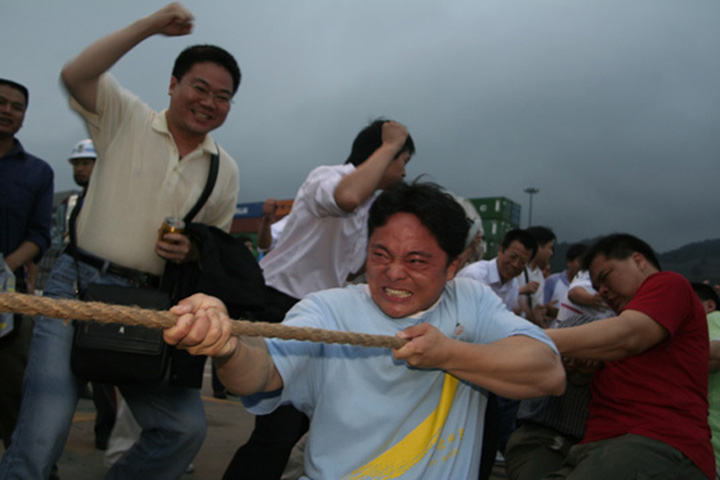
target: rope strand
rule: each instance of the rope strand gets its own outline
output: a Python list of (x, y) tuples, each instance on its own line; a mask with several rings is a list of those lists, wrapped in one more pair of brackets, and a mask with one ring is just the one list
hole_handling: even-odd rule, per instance
[[(67, 299), (58, 299), (18, 293), (0, 293), (0, 313), (13, 312), (29, 315), (39, 315), (66, 320), (94, 321), (101, 323), (120, 323), (132, 326), (138, 325), (158, 329), (170, 328), (176, 324), (177, 316), (168, 311), (160, 311), (143, 308)], [(306, 327), (297, 327), (280, 324), (242, 320), (233, 320), (232, 335), (257, 336), (280, 339), (343, 344), (359, 346), (397, 349), (405, 344), (407, 340), (385, 335), (377, 335), (335, 331)]]

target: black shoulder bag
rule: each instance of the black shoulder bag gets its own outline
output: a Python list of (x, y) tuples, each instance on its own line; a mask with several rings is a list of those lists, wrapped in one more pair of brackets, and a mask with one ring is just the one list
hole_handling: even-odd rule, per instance
[[(166, 378), (170, 361), (172, 348), (165, 343), (162, 336), (162, 330), (138, 326), (128, 326), (120, 324), (108, 324), (92, 322), (75, 322), (75, 330), (71, 354), (71, 369), (81, 379), (116, 384), (138, 384), (159, 382)], [(167, 290), (144, 287), (122, 286), (90, 283), (83, 289), (80, 284), (75, 226), (75, 222), (80, 209), (72, 211), (70, 222), (71, 249), (75, 255), (78, 279), (79, 296), (82, 300), (141, 307), (158, 310), (167, 310), (173, 304), (170, 294)], [(219, 167), (219, 155), (212, 155), (208, 179), (200, 197), (188, 215), (194, 216), (206, 202), (215, 184)]]
[[(200, 292), (217, 297), (225, 304), (231, 318), (254, 318), (265, 306), (265, 285), (263, 275), (256, 259), (241, 240), (216, 227), (192, 222), (197, 211), (188, 213), (185, 218), (185, 232), (198, 248), (198, 261), (179, 264), (167, 262), (163, 277), (174, 303), (190, 295)], [(201, 388), (206, 357), (190, 355), (186, 350), (173, 349), (169, 380), (169, 384), (195, 388)]]

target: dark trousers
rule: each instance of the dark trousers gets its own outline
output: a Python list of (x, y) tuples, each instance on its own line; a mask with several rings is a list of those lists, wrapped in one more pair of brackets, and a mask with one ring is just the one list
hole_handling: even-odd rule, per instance
[(484, 421), (483, 440), (479, 476), (479, 480), (487, 480), (490, 478), (498, 449), (500, 424), (497, 396), (489, 391)]
[[(21, 402), (22, 383), (27, 363), (34, 322), (33, 317), (14, 314), (14, 329), (4, 337), (0, 339), (0, 363), (2, 370), (0, 377), (0, 434), (5, 450), (9, 447), (18, 418)], [(16, 277), (16, 291), (20, 293), (27, 293), (27, 287), (25, 283), (24, 271), (21, 266), (14, 272)], [(5, 266), (1, 262), (0, 266)]]
[(516, 480), (536, 480), (550, 473), (558, 470), (562, 467), (571, 447), (577, 443), (578, 439), (567, 436), (552, 428), (542, 425), (530, 423), (523, 423), (513, 432), (507, 445), (505, 455), (507, 477)]
[[(293, 447), (297, 442), (309, 429), (309, 421), (307, 416), (290, 405), (284, 405), (267, 415), (256, 416), (255, 427), (248, 442), (237, 450), (225, 472), (222, 480), (279, 480), (286, 466)], [(298, 300), (268, 286), (267, 293), (267, 308), (261, 317), (263, 321), (276, 323), (281, 322), (287, 312)]]
[(96, 446), (106, 446), (116, 419), (117, 403), (114, 386), (112, 384), (97, 382), (92, 382), (93, 401), (97, 412), (94, 428)]
[(248, 442), (237, 450), (225, 472), (222, 480), (257, 480), (280, 479), (285, 468), (293, 447), (302, 436), (308, 431), (309, 423), (308, 417), (290, 405), (285, 405), (278, 408), (270, 414), (257, 416), (254, 429)]
[(619, 437), (582, 444), (577, 444), (571, 447), (561, 469), (555, 472), (543, 476), (541, 480), (633, 480), (642, 479), (665, 480), (705, 480), (709, 478), (690, 459), (673, 447), (661, 441), (637, 435), (627, 434)]
[(14, 322), (15, 326), (12, 332), (0, 340), (0, 437), (6, 450), (9, 446), (14, 429), (17, 422), (21, 403), (21, 394), (23, 378), (27, 363), (34, 322), (33, 317), (15, 314)]
[(517, 421), (516, 419), (520, 401), (501, 397), (497, 397), (499, 423), (498, 442), (497, 450), (504, 454), (506, 446), (510, 436), (517, 427)]

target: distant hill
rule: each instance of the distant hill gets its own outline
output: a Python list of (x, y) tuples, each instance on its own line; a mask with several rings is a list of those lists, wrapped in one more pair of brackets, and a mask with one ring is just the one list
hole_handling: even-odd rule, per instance
[(714, 284), (720, 284), (720, 239), (715, 239), (689, 244), (678, 249), (659, 255), (659, 260), (663, 269), (677, 272), (682, 274), (692, 281), (700, 281), (709, 280)]
[[(709, 280), (715, 284), (720, 284), (720, 239), (713, 239), (689, 244), (674, 250), (657, 255), (663, 270), (674, 271), (683, 275), (691, 281), (700, 281)], [(567, 250), (572, 243), (582, 243), (590, 245), (600, 237), (584, 240), (578, 242), (567, 242), (559, 243), (556, 247), (554, 256), (551, 262), (553, 272), (562, 271), (565, 267), (565, 258)]]

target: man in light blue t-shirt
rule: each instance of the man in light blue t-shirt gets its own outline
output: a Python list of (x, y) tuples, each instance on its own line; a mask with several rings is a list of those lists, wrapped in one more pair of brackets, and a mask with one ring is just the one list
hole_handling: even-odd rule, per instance
[(172, 310), (180, 317), (175, 327), (165, 330), (165, 340), (195, 354), (213, 355), (221, 379), (228, 389), (244, 396), (243, 401), (252, 413), (263, 414), (289, 402), (312, 419), (304, 460), (307, 479), (427, 478), (440, 479), (475, 478), (479, 469), (484, 410), (488, 391), (518, 399), (563, 393), (565, 382), (564, 371), (554, 346), (541, 329), (509, 312), (490, 288), (470, 279), (454, 279), (468, 229), (464, 211), (452, 198), (432, 184), (399, 184), (384, 191), (371, 207), (368, 225), (367, 284), (311, 293), (292, 308), (283, 322), (288, 325), (394, 336), (408, 341), (398, 349), (235, 337), (231, 335), (231, 322), (221, 301), (199, 294), (183, 301)]

